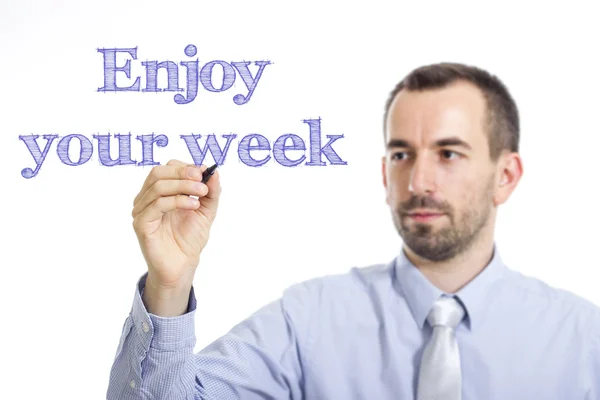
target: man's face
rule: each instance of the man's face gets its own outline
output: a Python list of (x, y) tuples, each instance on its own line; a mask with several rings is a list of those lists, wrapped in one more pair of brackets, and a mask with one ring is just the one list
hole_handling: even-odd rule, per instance
[(389, 110), (386, 136), (387, 148), (382, 167), (384, 183), (387, 193), (387, 202), (391, 209), (395, 226), (406, 245), (419, 256), (434, 261), (450, 259), (468, 248), (486, 226), (490, 230), (496, 184), (496, 164), (491, 161), (489, 154), (489, 145), (485, 124), (486, 119), (484, 98), (477, 88), (467, 83), (460, 82), (444, 88), (419, 92), (402, 91), (396, 97)]

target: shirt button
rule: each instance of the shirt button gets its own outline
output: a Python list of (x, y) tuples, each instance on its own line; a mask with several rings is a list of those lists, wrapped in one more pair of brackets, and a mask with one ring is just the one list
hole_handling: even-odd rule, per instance
[(135, 381), (133, 380), (131, 381), (130, 382), (130, 386), (131, 388), (135, 388)]
[(142, 323), (142, 328), (145, 333), (148, 333), (149, 331), (149, 326), (144, 320)]

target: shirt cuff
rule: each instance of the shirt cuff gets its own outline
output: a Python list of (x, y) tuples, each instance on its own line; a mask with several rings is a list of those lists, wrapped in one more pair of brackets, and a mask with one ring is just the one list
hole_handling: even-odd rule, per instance
[(186, 313), (180, 316), (170, 317), (163, 317), (152, 314), (148, 312), (143, 302), (142, 297), (148, 273), (147, 272), (142, 275), (137, 284), (131, 314), (134, 327), (145, 349), (154, 348), (160, 350), (170, 351), (179, 350), (186, 347), (194, 347), (196, 339), (194, 319), (196, 308), (196, 300), (193, 286), (192, 286), (188, 302), (188, 307)]

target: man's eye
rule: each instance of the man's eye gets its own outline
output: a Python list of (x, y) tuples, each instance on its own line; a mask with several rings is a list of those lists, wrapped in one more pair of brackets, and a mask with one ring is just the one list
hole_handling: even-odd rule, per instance
[(451, 159), (452, 155), (453, 155), (457, 156), (455, 158), (459, 156), (459, 154), (453, 151), (449, 150), (443, 150), (442, 153), (444, 157), (444, 158)]
[(391, 158), (394, 160), (399, 160), (407, 157), (405, 152), (396, 152), (392, 154)]

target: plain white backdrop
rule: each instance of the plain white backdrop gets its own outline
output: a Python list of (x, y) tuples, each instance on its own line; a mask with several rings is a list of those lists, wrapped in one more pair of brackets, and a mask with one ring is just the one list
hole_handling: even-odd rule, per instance
[[(512, 91), (520, 110), (524, 177), (508, 203), (500, 208), (496, 238), (504, 260), (512, 268), (578, 294), (600, 305), (598, 243), (598, 204), (600, 130), (598, 124), (599, 62), (597, 40), (600, 34), (593, 2), (535, 3), (371, 1), (360, 6), (330, 1), (277, 2), (245, 1), (209, 2), (25, 1), (3, 0), (0, 5), (0, 148), (2, 196), (0, 303), (2, 310), (0, 333), (2, 345), (0, 399), (103, 399), (123, 323), (131, 307), (136, 282), (146, 269), (131, 223), (132, 202), (151, 167), (122, 166), (109, 168), (99, 165), (96, 149), (89, 163), (73, 168), (58, 161), (55, 141), (37, 177), (25, 180), (20, 170), (36, 165), (19, 135), (124, 133), (168, 135), (169, 146), (155, 149), (155, 160), (165, 163), (172, 158), (192, 162), (180, 134), (261, 134), (273, 141), (282, 134), (295, 133), (308, 140), (308, 128), (301, 120), (321, 117), (323, 134), (344, 134), (333, 147), (349, 165), (286, 168), (272, 162), (253, 169), (238, 162), (235, 141), (226, 162), (220, 169), (223, 191), (218, 217), (194, 281), (197, 295), (197, 351), (297, 281), (392, 259), (403, 244), (392, 224), (381, 181), (380, 158), (383, 153), (382, 120), (384, 103), (394, 84), (416, 66), (439, 61), (457, 61), (480, 66), (499, 76)], [(187, 105), (175, 105), (172, 93), (98, 93), (103, 81), (101, 47), (138, 47), (138, 60), (132, 61), (132, 73), (144, 77), (141, 60), (188, 60), (183, 51), (187, 44), (196, 44), (200, 66), (212, 60), (239, 61), (270, 60), (248, 105), (236, 106), (232, 97), (247, 90), (239, 79), (229, 91), (214, 94), (201, 89), (195, 101)], [(133, 158), (141, 159), (141, 145), (133, 140)]]

